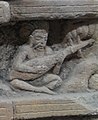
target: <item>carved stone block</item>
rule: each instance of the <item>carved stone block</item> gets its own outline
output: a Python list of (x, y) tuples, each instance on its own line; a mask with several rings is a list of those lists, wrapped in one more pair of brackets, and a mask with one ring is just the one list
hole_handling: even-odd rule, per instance
[(51, 117), (59, 116), (88, 115), (98, 115), (98, 0), (34, 0), (8, 0), (8, 4), (7, 2), (0, 1), (0, 24), (1, 22), (0, 31), (0, 120), (16, 120)]
[(90, 110), (89, 110), (82, 105), (77, 103), (76, 102), (65, 98), (66, 99), (62, 98), (64, 99), (61, 98), (59, 101), (59, 99), (55, 99), (54, 96), (52, 99), (52, 96), (50, 100), (49, 98), (47, 99), (48, 98), (44, 99), (36, 99), (35, 97), (35, 100), (28, 99), (28, 100), (25, 99), (21, 100), (17, 100), (13, 102), (14, 106), (14, 118), (19, 119), (23, 119), (23, 118), (27, 119), (36, 118), (48, 117), (57, 116), (75, 115), (86, 114), (90, 113)]
[(11, 101), (5, 100), (5, 102), (3, 98), (3, 101), (1, 98), (0, 101), (0, 120), (12, 120), (13, 118), (13, 110)]
[(0, 1), (0, 23), (3, 23), (11, 21), (10, 20), (11, 15), (10, 14), (10, 7), (8, 3), (9, 2)]
[(34, 20), (43, 19), (67, 19), (84, 18), (89, 18), (98, 17), (98, 9), (97, 11), (98, 6), (98, 2), (97, 0), (91, 1), (93, 0), (71, 0), (73, 1), (65, 0), (43, 0), (45, 1), (41, 0), (40, 1), (38, 0), (25, 0), (22, 2), (21, 0), (19, 1), (13, 1), (10, 3), (11, 7), (11, 11), (12, 19), (24, 20), (25, 19), (36, 19)]

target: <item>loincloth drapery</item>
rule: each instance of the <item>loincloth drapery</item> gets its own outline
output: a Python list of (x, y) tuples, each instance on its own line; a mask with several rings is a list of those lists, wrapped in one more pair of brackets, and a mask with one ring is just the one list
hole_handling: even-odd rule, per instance
[(18, 79), (26, 81), (33, 80), (41, 76), (43, 75), (39, 73), (34, 74), (36, 73), (31, 73), (23, 72), (12, 70), (11, 70), (9, 74), (9, 80)]

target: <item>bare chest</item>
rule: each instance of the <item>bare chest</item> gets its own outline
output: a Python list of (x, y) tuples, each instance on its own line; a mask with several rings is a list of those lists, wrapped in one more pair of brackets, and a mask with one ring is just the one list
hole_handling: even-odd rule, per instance
[(44, 51), (38, 51), (31, 49), (28, 51), (28, 57), (27, 55), (28, 59), (33, 59), (37, 57), (41, 57), (45, 55), (46, 55), (45, 49)]

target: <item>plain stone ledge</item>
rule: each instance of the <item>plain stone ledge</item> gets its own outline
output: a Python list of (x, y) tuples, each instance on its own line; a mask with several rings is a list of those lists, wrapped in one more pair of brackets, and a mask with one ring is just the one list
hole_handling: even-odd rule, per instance
[(84, 19), (91, 18), (98, 18), (98, 0), (65, 0), (11, 0), (13, 1), (3, 2), (5, 1), (0, 1), (0, 23), (3, 23), (11, 21), (22, 20), (41, 20), (58, 19), (71, 19), (86, 18)]
[(11, 8), (11, 20), (34, 20), (47, 19), (45, 20), (52, 19), (67, 19), (84, 18), (98, 18), (98, 0), (22, 0), (24, 1), (20, 0), (16, 0), (18, 1), (13, 1), (9, 3)]
[(34, 95), (29, 95), (26, 97), (25, 95), (12, 97), (0, 97), (0, 120), (17, 120), (24, 119), (24, 120), (28, 119), (39, 118), (63, 116), (77, 116), (81, 115), (86, 116), (90, 115), (95, 116), (93, 115), (98, 115), (98, 109), (97, 105), (98, 101), (98, 92), (93, 92), (95, 93), (76, 93), (70, 94), (72, 93), (67, 94), (55, 95), (38, 94), (33, 96)]

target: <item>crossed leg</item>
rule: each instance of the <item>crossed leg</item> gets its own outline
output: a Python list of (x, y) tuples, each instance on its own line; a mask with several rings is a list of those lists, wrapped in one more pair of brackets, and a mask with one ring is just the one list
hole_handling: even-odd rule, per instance
[(43, 79), (43, 83), (46, 85), (35, 87), (37, 86), (34, 86), (24, 81), (18, 79), (14, 79), (10, 82), (13, 87), (23, 90), (31, 91), (35, 92), (46, 93), (51, 94), (55, 94), (55, 92), (51, 91), (54, 89), (58, 87), (62, 84), (62, 81), (60, 77), (56, 75), (52, 74), (48, 74), (44, 76)]

